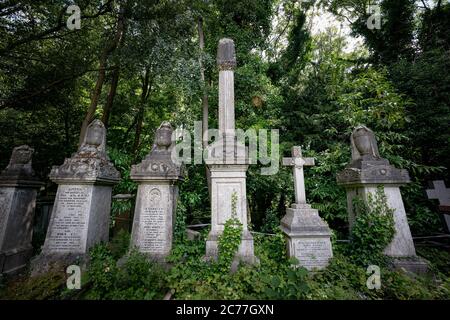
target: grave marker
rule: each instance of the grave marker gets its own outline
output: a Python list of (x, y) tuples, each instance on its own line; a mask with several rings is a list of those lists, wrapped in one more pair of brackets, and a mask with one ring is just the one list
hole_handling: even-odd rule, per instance
[(295, 198), (295, 203), (287, 210), (286, 214), (281, 221), (281, 227), (287, 238), (287, 244), (288, 256), (296, 258), (299, 264), (309, 270), (317, 270), (325, 268), (332, 257), (332, 248), (330, 239), (331, 235), (331, 231), (325, 221), (321, 219), (317, 210), (312, 208), (306, 201), (306, 196), (304, 182), (304, 172), (303, 168), (306, 166), (314, 166), (315, 163), (314, 158), (303, 158), (301, 148), (299, 147), (292, 147), (292, 158), (283, 158), (283, 165), (293, 167)]
[(49, 177), (54, 182), (58, 184), (58, 188), (52, 214), (42, 252), (33, 262), (33, 275), (49, 270), (54, 265), (65, 267), (75, 262), (83, 262), (91, 247), (100, 242), (108, 242), (110, 214), (112, 186), (120, 181), (120, 175), (108, 158), (106, 151), (106, 130), (101, 120), (94, 120), (88, 127), (84, 138), (77, 152), (70, 158), (65, 159), (63, 165), (53, 167)]
[(12, 153), (9, 164), (5, 170), (0, 175), (0, 273), (10, 274), (18, 272), (26, 266), (32, 254), (33, 249), (31, 244), (33, 231), (33, 222), (35, 211), (37, 191), (43, 184), (36, 177), (32, 168), (32, 156), (35, 150), (26, 145), (15, 147)]

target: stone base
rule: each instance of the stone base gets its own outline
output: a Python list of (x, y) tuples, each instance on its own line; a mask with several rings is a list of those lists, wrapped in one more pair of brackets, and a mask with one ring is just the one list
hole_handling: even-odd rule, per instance
[(73, 265), (77, 265), (83, 270), (85, 270), (89, 260), (89, 255), (85, 254), (72, 254), (55, 253), (51, 254), (41, 254), (31, 260), (31, 277), (33, 277), (50, 272), (51, 271), (63, 272), (65, 273), (68, 266)]
[[(241, 243), (235, 256), (235, 260), (247, 264), (253, 265), (259, 263), (259, 259), (254, 255), (254, 244), (253, 237), (248, 230), (244, 230), (241, 239)], [(219, 253), (218, 244), (220, 233), (211, 231), (208, 236), (206, 243), (206, 253), (204, 259), (207, 261), (217, 261)]]
[(409, 257), (391, 257), (392, 259), (392, 263), (391, 267), (394, 269), (399, 270), (403, 270), (410, 273), (415, 274), (426, 274), (429, 270), (429, 265), (428, 261), (420, 257), (416, 256), (413, 256)]
[(312, 209), (308, 204), (294, 204), (291, 208), (287, 209), (287, 212), (281, 222), (281, 227), (287, 238), (287, 248), (288, 256), (298, 260), (298, 266), (302, 266), (308, 270), (318, 270), (326, 268), (333, 255), (331, 243), (331, 231), (326, 222), (321, 219), (316, 209)]
[(29, 247), (27, 247), (11, 250), (4, 252), (0, 252), (0, 274), (4, 274), (11, 275), (19, 273), (26, 268), (30, 258), (32, 255), (33, 249), (30, 245)]

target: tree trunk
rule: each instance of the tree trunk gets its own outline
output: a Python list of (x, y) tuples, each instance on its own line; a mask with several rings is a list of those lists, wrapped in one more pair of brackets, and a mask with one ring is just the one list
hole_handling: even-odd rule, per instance
[[(199, 41), (200, 55), (199, 60), (201, 81), (202, 85), (203, 92), (202, 101), (202, 145), (204, 150), (208, 144), (208, 138), (206, 134), (208, 127), (208, 120), (209, 106), (207, 85), (205, 79), (205, 72), (203, 63), (204, 45), (205, 47), (204, 38), (203, 25), (203, 21), (202, 17), (198, 17), (198, 29)], [(211, 195), (211, 180), (210, 176), (211, 176), (209, 169), (207, 165), (205, 165), (205, 169), (209, 194)]]
[(199, 59), (200, 71), (202, 86), (203, 91), (202, 102), (202, 137), (203, 147), (207, 146), (208, 141), (207, 136), (205, 139), (205, 134), (208, 129), (208, 111), (209, 107), (208, 94), (207, 85), (205, 79), (205, 72), (203, 62), (204, 47), (205, 45), (204, 40), (203, 23), (203, 19), (200, 17), (198, 20), (198, 27), (199, 41), (200, 55)]
[(103, 109), (102, 121), (107, 129), (109, 122), (109, 120), (110, 116), (114, 99), (116, 94), (119, 77), (120, 69), (117, 65), (113, 71), (111, 83), (106, 103)]
[(144, 76), (142, 80), (142, 91), (140, 104), (139, 109), (137, 115), (136, 126), (135, 137), (132, 152), (136, 158), (137, 153), (140, 143), (140, 139), (142, 131), (143, 123), (145, 112), (145, 104), (147, 101), (150, 94), (152, 84), (150, 80), (150, 68), (146, 68)]
[(123, 10), (121, 10), (118, 19), (116, 33), (114, 39), (107, 45), (105, 47), (101, 55), (99, 63), (99, 71), (95, 87), (92, 93), (91, 97), (91, 101), (86, 115), (84, 119), (81, 127), (80, 134), (79, 145), (81, 145), (85, 135), (87, 127), (93, 119), (95, 114), (105, 78), (105, 71), (108, 57), (112, 51), (113, 52), (118, 45), (120, 41), (122, 33), (124, 29), (124, 19)]
[[(114, 68), (113, 71), (110, 88), (107, 99), (106, 103), (103, 109), (102, 121), (107, 129), (109, 120), (113, 105), (114, 100), (117, 90), (120, 72), (120, 60)], [(126, 18), (123, 10), (122, 10), (119, 18), (121, 22), (118, 26), (118, 30), (120, 33), (120, 37), (118, 45), (120, 49), (123, 46), (127, 29)]]

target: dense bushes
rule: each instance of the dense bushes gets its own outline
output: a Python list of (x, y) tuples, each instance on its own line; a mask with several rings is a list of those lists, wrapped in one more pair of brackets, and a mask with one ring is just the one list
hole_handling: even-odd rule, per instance
[(82, 278), (82, 291), (65, 289), (65, 275), (50, 273), (39, 277), (8, 283), (0, 293), (0, 298), (15, 299), (161, 299), (170, 291), (173, 299), (357, 299), (450, 299), (450, 273), (448, 269), (448, 253), (438, 250), (419, 250), (419, 252), (427, 252), (434, 275), (411, 277), (400, 271), (394, 271), (381, 267), (381, 288), (370, 290), (367, 285), (368, 275), (366, 268), (355, 261), (353, 256), (348, 256), (347, 244), (334, 244), (334, 256), (327, 269), (319, 272), (311, 273), (302, 268), (291, 268), (291, 262), (285, 256), (285, 242), (280, 232), (274, 236), (255, 235), (255, 253), (261, 262), (253, 267), (242, 265), (233, 273), (226, 272), (219, 263), (208, 263), (203, 260), (207, 232), (202, 232), (203, 239), (192, 241), (177, 240), (168, 261), (168, 269), (151, 263), (141, 254), (132, 251), (125, 261), (117, 258), (112, 250), (105, 245), (99, 245), (92, 250), (90, 267)]
[(386, 258), (383, 254), (384, 249), (389, 245), (395, 235), (394, 218), (394, 210), (388, 207), (383, 187), (382, 186), (377, 189), (375, 194), (368, 193), (367, 205), (362, 199), (355, 199), (354, 209), (357, 214), (350, 235), (350, 254), (355, 262), (361, 265), (365, 266), (373, 264), (383, 264)]

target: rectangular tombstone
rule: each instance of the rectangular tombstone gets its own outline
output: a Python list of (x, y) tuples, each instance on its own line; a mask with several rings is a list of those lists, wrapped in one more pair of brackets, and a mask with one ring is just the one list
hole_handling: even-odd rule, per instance
[(172, 139), (172, 134), (173, 130), (169, 122), (163, 122), (156, 132), (155, 144), (151, 151), (140, 164), (132, 166), (130, 178), (139, 184), (137, 194), (131, 240), (131, 247), (145, 254), (152, 260), (160, 262), (165, 262), (165, 258), (169, 255), (172, 247), (173, 231), (175, 219), (176, 205), (178, 194), (178, 188), (177, 183), (183, 179), (184, 171), (183, 166), (174, 163), (171, 157), (174, 145)]
[(87, 253), (90, 247), (99, 242), (104, 242), (108, 241), (109, 222), (109, 213), (111, 202), (111, 187), (107, 186), (81, 185), (60, 185), (57, 193), (56, 200), (49, 226), (47, 236), (44, 244), (43, 253), (75, 253), (83, 254)]
[(83, 141), (78, 150), (72, 157), (65, 160), (63, 165), (53, 167), (49, 178), (58, 184), (58, 188), (44, 244), (41, 253), (32, 263), (32, 276), (42, 273), (54, 268), (60, 269), (76, 262), (83, 264), (86, 260), (90, 248), (99, 243), (108, 241), (112, 188), (120, 179), (120, 175), (108, 158), (106, 151), (106, 130), (101, 120), (94, 120), (88, 127)]
[(156, 260), (162, 260), (170, 253), (172, 246), (173, 230), (175, 218), (176, 203), (175, 202), (178, 192), (178, 187), (167, 182), (156, 182), (151, 184), (141, 184), (138, 188), (137, 199), (133, 226), (132, 239), (133, 244), (140, 252), (148, 254), (152, 258)]
[(10, 274), (19, 272), (26, 267), (33, 251), (31, 243), (33, 231), (33, 223), (37, 192), (43, 184), (35, 178), (31, 165), (31, 158), (34, 150), (26, 145), (14, 148), (9, 165), (0, 176), (0, 273)]

